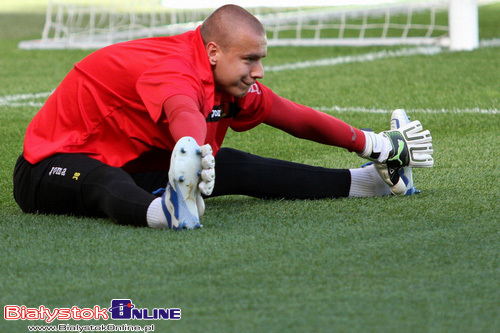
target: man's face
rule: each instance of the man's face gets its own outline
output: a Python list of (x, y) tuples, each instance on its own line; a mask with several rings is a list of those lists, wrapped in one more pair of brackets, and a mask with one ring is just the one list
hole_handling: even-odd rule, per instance
[(266, 36), (239, 30), (234, 33), (235, 37), (225, 49), (217, 48), (217, 52), (213, 53), (211, 59), (215, 83), (215, 87), (217, 91), (224, 91), (236, 97), (242, 97), (246, 95), (251, 87), (257, 80), (264, 77), (264, 70), (261, 61), (267, 54), (267, 41)]

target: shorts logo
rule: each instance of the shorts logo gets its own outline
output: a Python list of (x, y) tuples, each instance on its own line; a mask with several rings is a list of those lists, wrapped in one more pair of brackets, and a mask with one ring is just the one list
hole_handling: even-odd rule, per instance
[(52, 168), (49, 173), (49, 176), (53, 175), (64, 176), (66, 175), (67, 168), (57, 167), (52, 167)]
[(79, 172), (75, 172), (72, 178), (74, 180), (78, 180), (81, 174)]

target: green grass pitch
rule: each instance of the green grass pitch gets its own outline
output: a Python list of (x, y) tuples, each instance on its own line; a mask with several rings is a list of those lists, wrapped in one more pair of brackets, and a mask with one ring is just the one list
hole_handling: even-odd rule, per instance
[[(0, 250), (2, 254), (0, 276), (1, 332), (28, 332), (28, 325), (45, 324), (40, 321), (4, 321), (4, 305), (45, 306), (49, 308), (109, 306), (112, 298), (129, 298), (140, 308), (182, 308), (181, 321), (130, 321), (130, 325), (155, 324), (155, 332), (498, 332), (500, 325), (500, 112), (500, 47), (481, 48), (471, 52), (441, 53), (433, 56), (419, 55), (313, 68), (266, 73), (263, 82), (279, 94), (306, 105), (342, 110), (326, 111), (358, 127), (370, 127), (377, 131), (389, 128), (390, 109), (405, 108), (413, 119), (418, 119), (434, 134), (435, 168), (414, 171), (416, 184), (422, 193), (416, 196), (306, 201), (266, 201), (239, 196), (209, 199), (202, 230), (179, 232), (119, 226), (105, 219), (23, 214), (12, 199), (12, 169), (21, 150), (25, 128), (38, 108), (5, 102), (8, 96), (52, 91), (76, 62), (90, 51), (26, 51), (17, 49), (18, 41), (38, 37), (44, 23), (43, 13), (0, 13), (0, 215)], [(344, 150), (299, 140), (264, 125), (246, 133), (229, 133), (224, 145), (263, 155), (328, 167), (347, 168), (359, 167), (364, 161)], [(350, 48), (324, 47), (316, 48), (269, 48), (266, 66), (384, 50), (379, 47)], [(482, 39), (500, 38), (500, 4), (480, 7), (480, 34)], [(58, 322), (54, 324), (101, 324), (105, 321)], [(364, 112), (353, 108), (384, 110), (388, 112)]]

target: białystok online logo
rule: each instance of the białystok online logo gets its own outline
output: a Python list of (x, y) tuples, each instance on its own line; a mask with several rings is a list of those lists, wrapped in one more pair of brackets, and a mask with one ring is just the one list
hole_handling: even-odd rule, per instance
[(137, 308), (130, 299), (112, 299), (110, 308), (102, 308), (96, 304), (93, 308), (80, 308), (76, 306), (69, 308), (58, 308), (50, 309), (41, 304), (38, 308), (29, 308), (25, 306), (11, 305), (4, 306), (4, 320), (43, 320), (47, 323), (51, 323), (55, 320), (106, 320), (110, 319), (115, 320), (181, 320), (181, 308), (155, 308), (151, 309), (145, 308)]

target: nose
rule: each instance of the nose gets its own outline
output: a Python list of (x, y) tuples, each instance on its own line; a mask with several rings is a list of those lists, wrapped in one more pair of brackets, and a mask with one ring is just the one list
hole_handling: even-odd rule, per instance
[(264, 76), (264, 69), (262, 64), (261, 61), (257, 61), (252, 67), (251, 69), (250, 76), (254, 79), (262, 79)]

